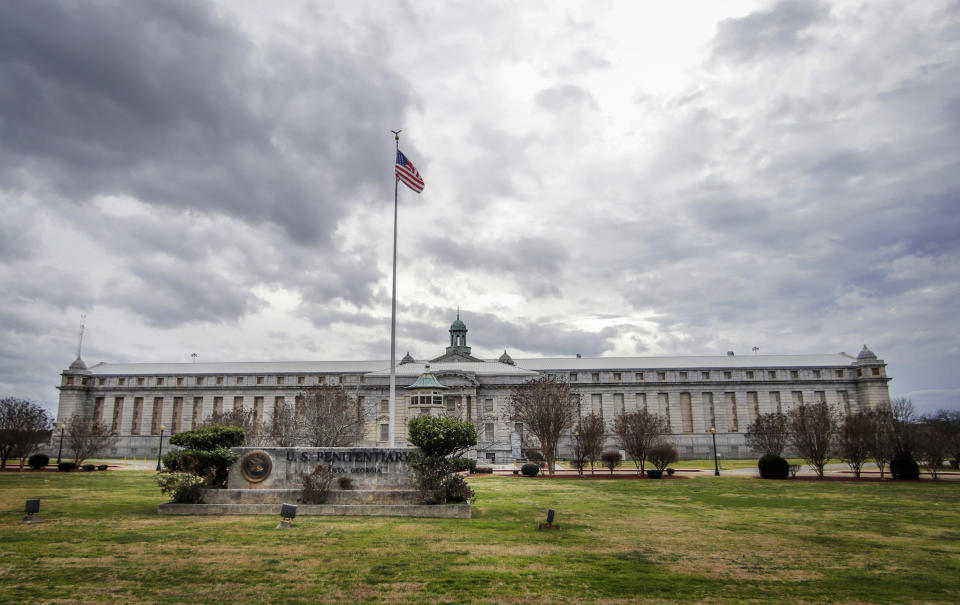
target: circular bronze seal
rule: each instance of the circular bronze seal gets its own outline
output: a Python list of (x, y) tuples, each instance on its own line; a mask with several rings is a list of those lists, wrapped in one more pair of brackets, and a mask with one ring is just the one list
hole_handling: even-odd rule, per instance
[(272, 461), (270, 457), (266, 452), (260, 451), (253, 451), (244, 456), (241, 462), (241, 471), (243, 475), (248, 481), (256, 483), (265, 480), (270, 474), (272, 470)]

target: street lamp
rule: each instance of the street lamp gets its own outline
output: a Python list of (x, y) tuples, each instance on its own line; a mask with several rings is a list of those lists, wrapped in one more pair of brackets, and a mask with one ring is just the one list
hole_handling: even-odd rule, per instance
[(59, 424), (59, 427), (61, 431), (58, 453), (57, 464), (58, 468), (62, 461), (62, 450), (64, 434), (66, 423), (61, 421)]
[(158, 452), (157, 464), (156, 469), (158, 472), (161, 471), (161, 462), (162, 446), (163, 434), (166, 426), (160, 425), (160, 438)]
[(715, 427), (710, 427), (709, 432), (711, 433), (713, 445), (713, 454), (715, 465), (715, 476), (720, 476), (719, 470), (717, 454), (716, 445), (716, 432), (717, 432)]

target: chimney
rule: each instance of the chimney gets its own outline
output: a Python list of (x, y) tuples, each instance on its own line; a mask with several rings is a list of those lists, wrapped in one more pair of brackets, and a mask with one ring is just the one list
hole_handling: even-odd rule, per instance
[(576, 358), (580, 359), (582, 354), (578, 353), (576, 354)]

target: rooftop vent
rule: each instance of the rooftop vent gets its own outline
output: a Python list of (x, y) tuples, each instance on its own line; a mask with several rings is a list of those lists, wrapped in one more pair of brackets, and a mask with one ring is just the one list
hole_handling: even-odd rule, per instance
[(726, 355), (729, 356), (734, 356), (734, 351), (727, 351)]
[(579, 353), (577, 353), (576, 355), (576, 359), (577, 357), (578, 359), (581, 358), (581, 354)]

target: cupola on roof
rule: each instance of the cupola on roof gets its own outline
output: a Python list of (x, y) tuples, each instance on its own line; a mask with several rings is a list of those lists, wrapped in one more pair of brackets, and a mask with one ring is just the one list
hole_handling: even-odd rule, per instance
[(74, 370), (86, 370), (87, 368), (86, 364), (84, 363), (82, 359), (78, 356), (75, 361), (70, 364), (69, 369)]
[(857, 360), (877, 360), (877, 355), (864, 344), (863, 348), (857, 356)]

